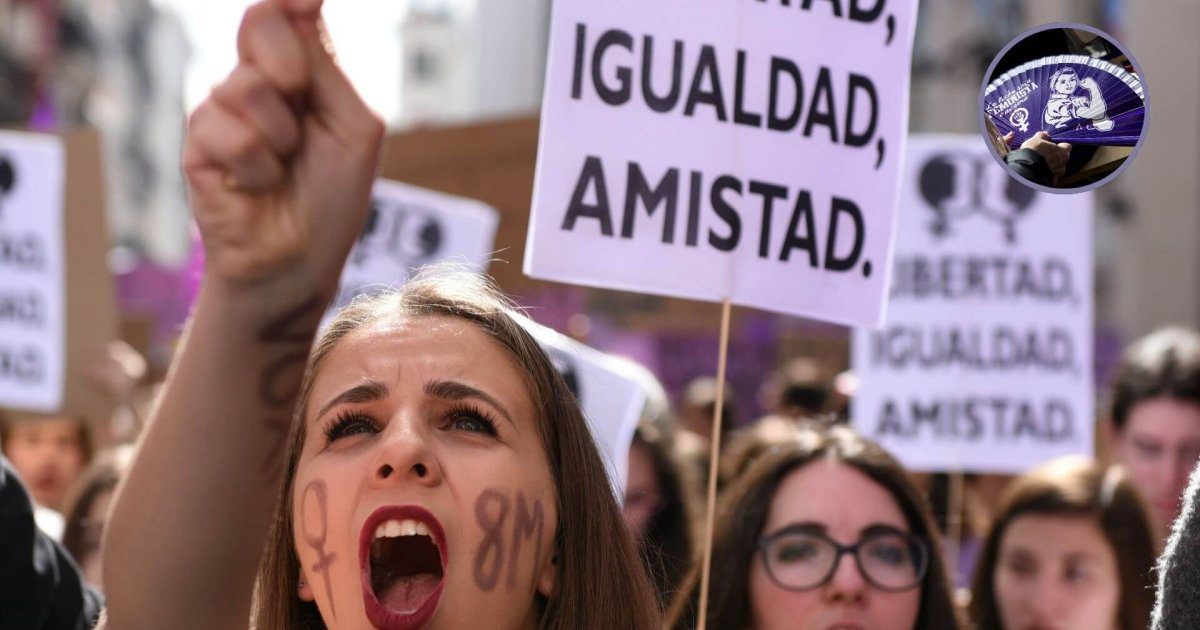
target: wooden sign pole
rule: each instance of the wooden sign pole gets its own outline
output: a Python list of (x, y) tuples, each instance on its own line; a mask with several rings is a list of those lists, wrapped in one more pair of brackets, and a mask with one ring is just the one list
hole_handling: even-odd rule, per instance
[(731, 310), (731, 301), (727, 297), (722, 304), (722, 308), (716, 398), (712, 424), (711, 447), (708, 478), (707, 502), (699, 606), (696, 630), (706, 630), (708, 599), (710, 583), (711, 563), (715, 516), (718, 465), (720, 450), (726, 376), (726, 369)]

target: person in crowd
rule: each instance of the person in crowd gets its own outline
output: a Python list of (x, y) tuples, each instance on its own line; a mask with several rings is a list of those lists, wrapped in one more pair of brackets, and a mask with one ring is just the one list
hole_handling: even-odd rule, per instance
[(809, 357), (799, 357), (789, 361), (768, 376), (760, 387), (759, 396), (760, 406), (772, 414), (788, 417), (801, 418), (818, 416), (826, 412), (830, 397), (830, 386), (829, 379), (818, 361)]
[[(762, 451), (724, 491), (717, 516), (707, 617), (707, 627), (764, 630), (804, 628), (863, 627), (884, 630), (949, 630), (959, 627), (946, 572), (928, 505), (897, 462), (879, 446), (859, 436), (850, 427), (809, 422), (796, 428), (793, 436)], [(694, 628), (701, 575), (693, 571), (687, 591), (672, 605), (672, 628)]]
[(622, 510), (626, 525), (637, 545), (661, 607), (668, 604), (681, 587), (696, 555), (696, 523), (698, 516), (700, 479), (679, 446), (678, 439), (681, 434), (671, 413), (668, 396), (659, 379), (646, 366), (625, 357), (613, 356), (634, 379), (647, 397), (632, 440), (628, 458), (626, 484)]
[(1049, 627), (1067, 630), (1139, 630), (1148, 626), (1153, 595), (1154, 545), (1147, 516), (1132, 484), (1120, 468), (1103, 469), (1087, 457), (1073, 456), (1055, 460), (1018, 478), (1010, 488), (983, 547), (974, 580), (970, 616), (976, 630), (1014, 630)]
[(103, 599), (99, 592), (85, 584), (78, 569), (68, 553), (37, 526), (34, 517), (34, 504), (8, 459), (0, 454), (0, 627), (27, 630), (86, 630), (92, 628), (102, 611)]
[(122, 446), (99, 453), (69, 492), (64, 502), (63, 515), (66, 522), (61, 542), (75, 560), (87, 582), (96, 585), (101, 584), (101, 539), (113, 495), (120, 480), (128, 469), (134, 452), (132, 446)]
[[(714, 377), (697, 377), (688, 383), (679, 404), (679, 419), (680, 427), (707, 441), (711, 439), (714, 413), (716, 405), (718, 383)], [(721, 425), (722, 437), (737, 426), (736, 408), (733, 389), (726, 383), (721, 413)]]
[(34, 501), (35, 513), (39, 527), (55, 540), (61, 540), (64, 524), (60, 513), (66, 493), (92, 458), (92, 436), (88, 420), (78, 417), (0, 411), (0, 447), (26, 486)]
[(678, 456), (669, 427), (644, 421), (636, 430), (630, 451), (623, 513), (627, 527), (639, 547), (661, 605), (666, 605), (679, 592), (696, 556), (696, 529), (699, 482)]
[(335, 62), (319, 15), (321, 0), (268, 0), (249, 7), (238, 35), (239, 66), (191, 116), (183, 160), (191, 202), (204, 239), (206, 267), (190, 325), (129, 472), (117, 492), (104, 539), (104, 585), (111, 628), (484, 628), (653, 628), (659, 624), (654, 597), (577, 401), (541, 347), (514, 319), (511, 306), (483, 275), (433, 272), (408, 281), (398, 292), (359, 301), (340, 311), (313, 344), (322, 311), (335, 293), (344, 262), (365, 221), (384, 125), (360, 98)]
[(1125, 467), (1147, 506), (1158, 546), (1164, 542), (1178, 513), (1188, 476), (1200, 457), (1200, 334), (1181, 328), (1167, 328), (1153, 333), (1135, 342), (1125, 352), (1112, 388), (1110, 418), (1111, 435), (1115, 459)]
[[(98, 423), (95, 427), (89, 417), (61, 413), (45, 414), (0, 410), (0, 446), (34, 499), (36, 517), (40, 528), (56, 540), (61, 540), (65, 524), (62, 513), (68, 492), (91, 461), (94, 449), (102, 446), (108, 441), (107, 423)], [(113, 341), (88, 364), (85, 372), (88, 384), (123, 410), (127, 406), (131, 392), (146, 372), (145, 360), (125, 342)]]
[(779, 443), (794, 439), (798, 423), (802, 424), (816, 422), (832, 423), (834, 418), (808, 418), (798, 419), (790, 416), (770, 415), (761, 418), (751, 424), (733, 431), (722, 449), (718, 477), (719, 487), (726, 487), (734, 480), (742, 475), (747, 467), (754, 463), (764, 451)]
[(1158, 561), (1157, 570), (1158, 581), (1157, 596), (1152, 616), (1151, 630), (1189, 630), (1195, 627), (1200, 617), (1200, 465), (1193, 470), (1186, 492), (1184, 505), (1174, 524), (1166, 549)]

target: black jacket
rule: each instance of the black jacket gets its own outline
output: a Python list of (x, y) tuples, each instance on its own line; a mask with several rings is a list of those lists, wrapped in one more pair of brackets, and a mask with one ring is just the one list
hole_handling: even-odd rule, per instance
[(1182, 630), (1196, 628), (1200, 621), (1200, 466), (1192, 473), (1182, 510), (1175, 522), (1166, 548), (1157, 565), (1158, 579), (1157, 601), (1151, 627), (1155, 630)]
[(1017, 149), (1007, 154), (1004, 159), (1009, 169), (1031, 182), (1048, 187), (1053, 185), (1053, 175), (1044, 156), (1031, 149)]
[(103, 607), (103, 600), (99, 592), (85, 584), (79, 570), (65, 549), (38, 529), (35, 523), (32, 502), (8, 460), (0, 454), (0, 630), (31, 630), (86, 629), (93, 627)]

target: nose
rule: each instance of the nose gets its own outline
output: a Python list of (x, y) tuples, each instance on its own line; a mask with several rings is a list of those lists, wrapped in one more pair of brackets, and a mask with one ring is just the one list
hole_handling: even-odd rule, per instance
[(434, 486), (442, 482), (442, 472), (426, 436), (413, 424), (396, 418), (384, 433), (372, 464), (372, 482), (377, 485), (386, 485), (406, 481), (426, 486)]
[(1063, 607), (1069, 600), (1065, 586), (1051, 576), (1040, 575), (1035, 579), (1030, 581), (1024, 593), (1028, 605), (1034, 621), (1045, 624), (1055, 620), (1062, 619), (1065, 613)]
[(832, 602), (860, 604), (865, 601), (868, 585), (861, 573), (852, 555), (844, 554), (837, 561), (832, 578), (825, 588), (826, 598)]

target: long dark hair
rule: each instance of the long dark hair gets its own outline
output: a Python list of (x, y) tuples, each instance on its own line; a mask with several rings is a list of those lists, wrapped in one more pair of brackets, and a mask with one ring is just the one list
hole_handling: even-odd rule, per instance
[[(586, 627), (642, 630), (658, 626), (658, 610), (647, 579), (612, 492), (605, 469), (577, 401), (540, 346), (513, 316), (513, 307), (485, 276), (436, 269), (405, 284), (398, 292), (357, 300), (341, 311), (317, 341), (304, 376), (297, 416), (303, 420), (315, 378), (324, 360), (338, 343), (356, 329), (380, 320), (437, 317), (459, 318), (474, 324), (515, 358), (535, 406), (536, 421), (555, 485), (558, 521), (555, 543), (558, 560), (555, 592), (541, 604), (540, 627), (549, 630)], [(316, 606), (297, 597), (299, 565), (293, 541), (292, 497), (298, 458), (305, 439), (305, 424), (299, 421), (291, 441), (284, 486), (276, 507), (272, 528), (260, 567), (255, 597), (254, 626), (257, 630), (287, 630), (325, 627)]]
[(666, 428), (644, 421), (635, 432), (633, 446), (645, 448), (651, 457), (662, 500), (662, 506), (647, 522), (639, 546), (640, 552), (661, 604), (669, 603), (680, 591), (694, 563), (696, 551), (694, 526), (699, 483), (675, 450), (674, 433)]
[(1143, 630), (1149, 623), (1154, 597), (1154, 579), (1152, 571), (1155, 560), (1155, 547), (1148, 518), (1135, 489), (1120, 468), (1103, 469), (1086, 457), (1065, 457), (1034, 470), (1018, 478), (1009, 489), (986, 540), (975, 571), (970, 616), (976, 630), (1002, 630), (995, 590), (994, 577), (1001, 543), (1008, 527), (1019, 517), (1027, 515), (1057, 515), (1073, 518), (1091, 518), (1097, 523), (1115, 554), (1121, 593), (1117, 621), (1119, 630)]
[[(912, 534), (928, 542), (932, 556), (923, 580), (916, 628), (923, 630), (955, 630), (959, 627), (944, 562), (928, 506), (924, 497), (909, 479), (900, 464), (880, 446), (860, 436), (849, 427), (820, 422), (801, 423), (790, 435), (774, 435), (772, 443), (760, 449), (754, 461), (745, 462), (740, 474), (732, 480), (719, 505), (713, 547), (709, 606), (706, 625), (712, 628), (746, 628), (750, 622), (749, 577), (754, 555), (778, 487), (789, 474), (816, 460), (833, 460), (853, 467), (884, 488), (897, 502)], [(672, 613), (672, 627), (682, 630), (694, 627), (699, 588), (699, 573), (693, 572), (687, 593), (675, 602)]]

